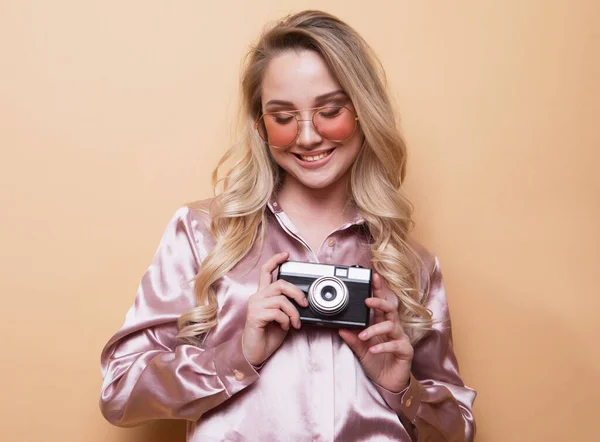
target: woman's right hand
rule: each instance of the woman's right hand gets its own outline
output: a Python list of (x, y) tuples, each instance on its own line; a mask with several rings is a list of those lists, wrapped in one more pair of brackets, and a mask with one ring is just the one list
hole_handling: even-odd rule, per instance
[(272, 281), (272, 272), (282, 263), (286, 261), (289, 255), (286, 251), (275, 255), (265, 262), (261, 269), (258, 291), (248, 299), (247, 313), (242, 342), (244, 356), (249, 363), (255, 366), (259, 366), (275, 352), (283, 342), (291, 326), (297, 329), (301, 327), (299, 312), (288, 298), (292, 298), (300, 305), (305, 307), (309, 305), (305, 295), (299, 288), (284, 280)]

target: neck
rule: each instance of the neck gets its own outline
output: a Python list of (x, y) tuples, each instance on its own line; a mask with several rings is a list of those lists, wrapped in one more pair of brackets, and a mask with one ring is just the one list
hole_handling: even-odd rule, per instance
[(307, 187), (290, 176), (286, 175), (278, 193), (278, 201), (287, 214), (315, 220), (329, 220), (334, 223), (347, 221), (352, 211), (352, 205), (348, 203), (351, 197), (348, 191), (348, 176), (346, 176), (326, 188), (319, 189), (315, 189)]

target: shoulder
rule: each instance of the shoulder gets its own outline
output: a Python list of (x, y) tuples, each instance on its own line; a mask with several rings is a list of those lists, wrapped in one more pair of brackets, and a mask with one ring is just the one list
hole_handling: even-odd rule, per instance
[(433, 328), (439, 330), (445, 330), (450, 327), (450, 320), (448, 304), (440, 262), (437, 255), (415, 240), (411, 240), (410, 244), (413, 249), (419, 256), (422, 262), (422, 267), (420, 273), (421, 279), (420, 279), (422, 294), (421, 304), (430, 310), (432, 314), (433, 324)]
[(434, 271), (439, 267), (439, 263), (437, 255), (431, 251), (424, 245), (413, 238), (409, 237), (407, 241), (408, 244), (415, 253), (416, 257), (420, 260), (421, 264), (421, 279), (425, 279), (428, 280)]
[[(419, 259), (419, 273), (420, 277), (419, 282), (420, 285), (419, 290), (422, 295), (420, 302), (434, 311), (434, 318), (439, 316), (435, 304), (446, 304), (443, 277), (438, 256), (422, 244), (414, 239), (409, 239), (409, 244)], [(443, 311), (443, 315), (447, 314)]]
[(202, 214), (209, 215), (210, 211), (210, 207), (213, 201), (214, 201), (214, 197), (204, 199), (190, 202), (186, 203), (182, 208), (186, 208), (191, 211), (197, 213)]
[(210, 224), (210, 208), (213, 198), (189, 202), (182, 205), (175, 211), (170, 220), (166, 231), (172, 233), (164, 235), (168, 238), (172, 236), (177, 237), (187, 237), (187, 241), (193, 244), (198, 253), (200, 261), (214, 245), (214, 238), (211, 231)]
[(179, 207), (172, 216), (171, 223), (177, 223), (175, 224), (183, 223), (191, 226), (195, 229), (210, 229), (210, 206), (214, 198), (208, 198), (201, 200), (188, 202)]

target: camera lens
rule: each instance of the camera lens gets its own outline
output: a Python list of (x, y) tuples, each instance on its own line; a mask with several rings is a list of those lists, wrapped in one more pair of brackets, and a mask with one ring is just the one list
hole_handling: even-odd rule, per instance
[(321, 291), (321, 297), (326, 301), (330, 301), (334, 300), (337, 295), (337, 292), (334, 286), (325, 286)]
[(309, 307), (316, 313), (322, 316), (330, 316), (338, 314), (345, 310), (349, 302), (349, 294), (346, 284), (338, 278), (331, 276), (322, 276), (313, 282), (309, 288), (308, 295)]

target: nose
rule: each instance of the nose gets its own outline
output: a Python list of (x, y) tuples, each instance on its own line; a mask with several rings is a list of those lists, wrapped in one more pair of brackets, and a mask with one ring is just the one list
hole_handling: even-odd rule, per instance
[(296, 143), (300, 146), (304, 148), (310, 148), (320, 144), (323, 140), (320, 134), (316, 130), (311, 119), (298, 119), (299, 131), (298, 137)]

